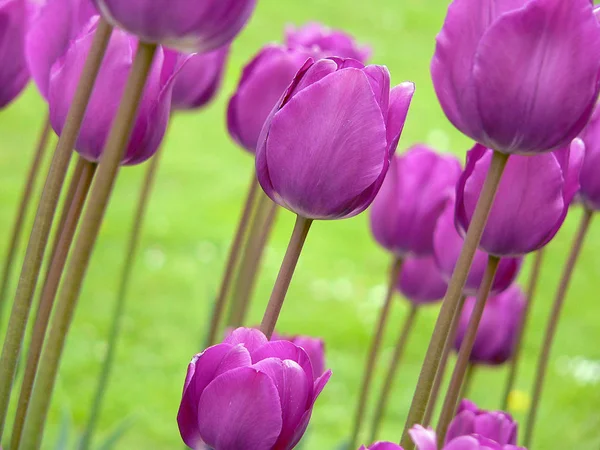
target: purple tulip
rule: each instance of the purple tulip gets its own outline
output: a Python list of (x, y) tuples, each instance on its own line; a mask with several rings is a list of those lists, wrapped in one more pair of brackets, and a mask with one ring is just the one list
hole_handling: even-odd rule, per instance
[(23, 0), (1, 0), (0, 5), (0, 62), (0, 109), (10, 104), (23, 90), (29, 81), (30, 76), (25, 57), (25, 37), (27, 25), (31, 12), (28, 3)]
[(355, 38), (341, 30), (337, 30), (331, 29), (317, 22), (311, 22), (299, 28), (291, 26), (287, 27), (285, 32), (287, 45), (292, 48), (302, 48), (311, 49), (319, 53), (324, 57), (332, 57), (351, 58), (360, 61), (365, 65), (371, 54), (371, 49), (357, 44)]
[[(447, 204), (446, 208), (438, 220), (434, 234), (434, 246), (436, 262), (444, 278), (449, 282), (460, 254), (464, 240), (455, 227), (455, 204), (453, 200)], [(501, 258), (492, 286), (492, 294), (500, 293), (509, 287), (514, 281), (518, 275), (522, 265), (523, 257), (511, 258)], [(475, 296), (484, 276), (488, 260), (488, 254), (478, 248), (475, 255), (463, 292), (468, 296)]]
[(255, 152), (260, 134), (267, 118), (293, 80), (296, 74), (311, 55), (304, 49), (290, 49), (280, 46), (271, 44), (264, 47), (244, 69), (237, 89), (230, 101), (227, 114), (227, 122), (229, 133), (238, 144), (251, 153)]
[(447, 283), (436, 264), (434, 257), (429, 256), (423, 257), (409, 257), (405, 259), (397, 285), (397, 289), (402, 293), (404, 297), (412, 303), (418, 305), (436, 302), (444, 298), (447, 288)]
[(463, 400), (459, 406), (455, 417), (449, 427), (446, 436), (446, 443), (450, 442), (458, 437), (467, 435), (476, 434), (493, 441), (501, 445), (516, 445), (518, 426), (510, 414), (502, 411), (487, 411), (481, 410), (473, 403), (468, 400)]
[(52, 67), (57, 60), (65, 54), (70, 44), (80, 33), (83, 28), (97, 12), (91, 0), (45, 0), (37, 9), (28, 31), (26, 39), (26, 57), (34, 81), (43, 97), (47, 99)]
[(303, 335), (289, 336), (281, 335), (274, 333), (272, 334), (271, 341), (283, 340), (292, 342), (297, 346), (302, 348), (308, 355), (312, 365), (313, 371), (313, 377), (315, 380), (321, 376), (322, 376), (325, 371), (325, 342), (321, 339)]
[[(527, 254), (543, 247), (555, 236), (565, 219), (571, 202), (579, 189), (579, 176), (584, 154), (584, 143), (576, 138), (570, 146), (553, 152), (532, 156), (513, 155), (509, 160), (502, 179), (479, 247), (495, 256), (515, 256)], [(467, 155), (467, 164), (457, 187), (456, 222), (461, 233), (465, 233), (471, 219), (488, 170), (493, 152), (478, 144)]]
[[(83, 157), (91, 161), (98, 161), (100, 157), (123, 93), (137, 47), (137, 40), (119, 30), (115, 30), (111, 38), (83, 123), (75, 148)], [(151, 157), (157, 150), (163, 138), (169, 118), (172, 88), (174, 76), (182, 65), (181, 58), (173, 52), (164, 51), (159, 47), (138, 111), (137, 119), (122, 164), (129, 165), (141, 163)], [(82, 69), (90, 49), (97, 24), (97, 20), (91, 22), (77, 39), (73, 41), (64, 56), (53, 67), (49, 90), (50, 119), (53, 127), (57, 134), (61, 133), (69, 110)]]
[(266, 194), (276, 203), (308, 219), (337, 219), (355, 216), (366, 209), (374, 199), (384, 179), (401, 134), (414, 90), (413, 83), (404, 83), (390, 90), (390, 74), (385, 66), (364, 66), (356, 60), (332, 58), (315, 61), (309, 60), (296, 76), (279, 103), (267, 119), (257, 146), (256, 168), (259, 181)]
[(358, 450), (403, 450), (403, 448), (397, 444), (389, 442), (386, 442), (380, 441), (375, 443), (368, 447), (363, 446)]
[(600, 108), (596, 108), (591, 120), (581, 135), (581, 137), (585, 144), (585, 155), (580, 176), (580, 188), (579, 195), (586, 207), (593, 210), (600, 210), (600, 112)]
[[(518, 286), (514, 285), (499, 295), (488, 298), (481, 321), (478, 328), (474, 345), (469, 360), (474, 363), (490, 365), (499, 365), (504, 363), (512, 357), (515, 349), (517, 335), (524, 311), (526, 301), (525, 296)], [(457, 352), (461, 347), (476, 300), (475, 296), (466, 299), (461, 315), (459, 326), (454, 344)]]
[(97, 7), (110, 23), (121, 27), (129, 33), (137, 35), (143, 41), (161, 44), (178, 50), (203, 53), (215, 50), (231, 42), (244, 26), (255, 8), (256, 0), (126, 0), (93, 0)]
[(226, 63), (230, 50), (229, 45), (208, 53), (196, 54), (190, 58), (177, 76), (173, 87), (172, 102), (172, 110), (189, 110), (202, 108), (210, 102), (215, 96), (220, 88)]
[(371, 208), (371, 230), (377, 242), (389, 251), (401, 257), (411, 254), (423, 256), (433, 254), (433, 233), (438, 218), (453, 193), (461, 172), (461, 165), (458, 159), (451, 155), (440, 155), (423, 145), (418, 145), (413, 147), (404, 154), (393, 158), (388, 175)]
[(288, 341), (270, 341), (257, 329), (237, 328), (222, 343), (211, 347), (194, 357), (189, 366), (178, 416), (179, 429), (184, 442), (192, 449), (204, 444), (215, 450), (288, 450), (293, 448), (301, 439), (308, 425), (314, 403), (332, 374), (329, 370), (317, 379), (313, 380), (313, 369), (308, 355), (302, 348)]
[(567, 146), (578, 134), (588, 122), (599, 92), (600, 58), (600, 26), (593, 12), (591, 0), (502, 0), (454, 0), (450, 6), (443, 28), (437, 38), (437, 45), (431, 68), (434, 87), (443, 109), (450, 121), (462, 132), (485, 146), (507, 154), (526, 154), (544, 152)]

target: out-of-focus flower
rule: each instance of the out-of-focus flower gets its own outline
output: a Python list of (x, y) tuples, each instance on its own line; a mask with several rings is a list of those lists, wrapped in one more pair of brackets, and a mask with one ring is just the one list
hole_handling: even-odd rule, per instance
[(196, 54), (189, 58), (185, 65), (178, 74), (175, 80), (172, 97), (172, 110), (189, 110), (201, 108), (208, 104), (215, 96), (220, 88), (226, 63), (230, 50), (229, 46), (225, 46), (214, 51), (207, 53)]
[(431, 68), (434, 85), (439, 100), (448, 118), (460, 131), (482, 144), (499, 152), (511, 154), (525, 154), (545, 152), (566, 146), (575, 138), (587, 123), (598, 96), (600, 68), (600, 26), (592, 10), (592, 2), (588, 0), (526, 0), (498, 2), (494, 0), (454, 0), (450, 6), (442, 29), (437, 38), (437, 45)]
[(142, 41), (160, 44), (183, 51), (209, 52), (230, 43), (246, 24), (255, 7), (256, 0), (127, 0), (93, 0), (102, 14), (111, 24), (122, 27), (126, 31), (139, 37)]
[(378, 195), (373, 203), (370, 216), (371, 230), (377, 242), (390, 252), (402, 257), (408, 254), (423, 256), (433, 254), (433, 234), (436, 223), (447, 202), (452, 196), (461, 172), (461, 164), (455, 156), (438, 154), (424, 145), (417, 145), (408, 150), (405, 154), (396, 156), (392, 160), (389, 172)]
[(397, 284), (397, 288), (404, 296), (407, 300), (416, 305), (432, 303), (442, 299), (447, 289), (447, 283), (436, 264), (434, 257), (429, 256), (423, 257), (409, 257), (405, 259)]
[[(89, 103), (75, 148), (83, 157), (91, 161), (98, 161), (102, 152), (123, 93), (137, 47), (137, 40), (120, 30), (114, 30)], [(163, 138), (169, 118), (173, 80), (182, 63), (179, 54), (158, 48), (138, 111), (137, 117), (122, 164), (128, 165), (141, 163), (151, 157), (157, 150)], [(81, 72), (90, 49), (97, 24), (96, 20), (89, 23), (80, 36), (72, 42), (68, 50), (53, 68), (48, 97), (51, 123), (56, 133), (61, 134), (70, 107)]]
[(300, 441), (307, 427), (315, 401), (329, 379), (332, 372), (328, 371), (318, 378), (313, 380), (313, 369), (308, 355), (302, 348), (288, 341), (270, 341), (258, 330), (238, 327), (222, 343), (211, 347), (194, 357), (189, 366), (178, 416), (179, 429), (184, 442), (192, 449), (204, 444), (215, 450), (264, 449), (290, 450)]
[[(584, 154), (584, 143), (579, 139), (575, 139), (570, 146), (556, 151), (533, 156), (513, 155), (508, 161), (479, 247), (495, 256), (515, 256), (527, 254), (543, 247), (554, 237), (564, 222), (571, 202), (579, 189), (579, 176)], [(460, 179), (457, 189), (456, 212), (456, 223), (461, 233), (465, 233), (473, 215), (490, 163), (493, 151), (477, 144), (468, 154), (466, 167)]]
[(580, 189), (579, 194), (585, 206), (593, 210), (600, 210), (600, 113), (600, 106), (595, 111), (590, 121), (581, 135), (581, 137), (585, 144), (585, 155), (580, 176)]
[(462, 400), (459, 406), (455, 417), (449, 427), (446, 436), (446, 442), (449, 443), (454, 439), (461, 436), (476, 434), (493, 441), (501, 445), (516, 445), (517, 439), (518, 425), (511, 415), (502, 411), (487, 411), (479, 409), (474, 403), (467, 400)]
[(368, 447), (363, 446), (358, 450), (403, 450), (403, 448), (397, 444), (389, 442), (386, 442), (380, 441), (375, 443)]
[(256, 166), (259, 181), (266, 194), (276, 203), (304, 217), (311, 219), (340, 219), (354, 216), (365, 210), (375, 198), (387, 173), (391, 158), (397, 147), (414, 91), (413, 83), (404, 83), (390, 90), (390, 76), (386, 66), (364, 66), (356, 60), (349, 59), (327, 58), (316, 62), (310, 61), (300, 70), (277, 106), (266, 121), (257, 147)]
[(271, 341), (284, 340), (289, 341), (302, 348), (308, 355), (312, 365), (314, 378), (315, 380), (321, 376), (322, 376), (325, 371), (325, 342), (321, 339), (308, 336), (299, 335), (293, 336), (287, 336), (274, 333), (271, 338)]

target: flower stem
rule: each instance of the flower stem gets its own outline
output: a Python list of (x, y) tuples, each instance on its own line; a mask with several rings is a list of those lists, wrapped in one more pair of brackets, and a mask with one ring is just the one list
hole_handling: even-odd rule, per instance
[(385, 412), (399, 364), (405, 349), (419, 309), (417, 305), (411, 304), (408, 315), (400, 332), (399, 336), (385, 381), (383, 389), (381, 391), (375, 412), (371, 430), (371, 436), (368, 442), (373, 442), (376, 440)]
[(66, 217), (62, 229), (58, 230), (59, 236), (55, 251), (50, 262), (44, 283), (34, 324), (32, 336), (27, 355), (27, 361), (18, 402), (17, 411), (13, 425), (10, 450), (18, 450), (21, 439), (23, 428), (36, 375), (48, 325), (61, 277), (76, 230), (95, 171), (96, 165), (80, 158), (74, 173), (69, 191), (74, 193), (70, 202), (65, 204)]
[(2, 278), (0, 282), (0, 327), (2, 322), (2, 314), (5, 306), (6, 298), (18, 247), (24, 227), (25, 219), (31, 202), (34, 189), (42, 164), (46, 151), (51, 129), (49, 117), (47, 117), (42, 128), (35, 153), (28, 174), (16, 217), (9, 240), (8, 249), (2, 273)]
[(537, 287), (543, 259), (544, 250), (540, 249), (535, 253), (532, 271), (529, 280), (527, 291), (527, 299), (520, 324), (517, 330), (517, 335), (515, 338), (515, 349), (512, 357), (509, 363), (509, 369), (507, 381), (503, 397), (501, 410), (508, 411), (509, 398), (514, 386), (518, 370), (518, 365), (522, 352), (523, 341), (526, 327)]
[(39, 449), (42, 439), (45, 422), (67, 333), (74, 313), (91, 255), (114, 184), (119, 167), (133, 128), (138, 107), (157, 47), (153, 44), (140, 42), (118, 111), (104, 148), (88, 203), (64, 278), (52, 324), (42, 356), (36, 381), (31, 398), (29, 411), (25, 423), (21, 448), (34, 450)]
[(484, 277), (478, 291), (476, 302), (470, 317), (465, 336), (461, 345), (457, 360), (448, 389), (442, 409), (437, 427), (437, 437), (440, 448), (443, 444), (448, 427), (455, 414), (456, 408), (469, 364), (471, 353), (477, 336), (477, 332), (485, 307), (497, 270), (500, 258), (489, 255), (488, 261)]
[(270, 339), (276, 325), (279, 316), (292, 278), (301, 252), (313, 220), (298, 216), (297, 217), (293, 232), (277, 278), (264, 314), (260, 328), (269, 340)]
[(472, 363), (468, 363), (466, 371), (458, 400), (468, 398), (471, 390), (472, 385), (476, 370), (476, 365)]
[(569, 284), (577, 261), (593, 216), (593, 211), (586, 209), (584, 213), (561, 279), (547, 326), (542, 348), (538, 362), (535, 379), (531, 405), (526, 425), (525, 432), (524, 443), (526, 447), (531, 448), (531, 445), (536, 418), (540, 401), (551, 350)]
[(365, 365), (360, 393), (358, 403), (356, 408), (350, 441), (348, 448), (352, 449), (356, 448), (358, 438), (364, 419), (365, 411), (379, 352), (382, 344), (384, 333), (392, 304), (397, 282), (400, 275), (403, 263), (403, 259), (396, 257), (393, 261), (390, 269), (387, 289), (383, 305), (380, 310), (378, 319), (374, 330), (375, 334), (371, 343)]
[(72, 150), (76, 141), (100, 66), (102, 61), (113, 29), (102, 18), (99, 23), (89, 55), (87, 59), (61, 134), (57, 145), (38, 207), (23, 264), (0, 361), (0, 439), (6, 418), (14, 376), (39, 273), (58, 201), (67, 172)]
[(208, 333), (206, 339), (206, 347), (216, 344), (217, 336), (222, 316), (224, 312), (226, 303), (239, 257), (240, 252), (248, 227), (259, 186), (254, 170), (253, 170), (250, 184), (246, 200), (234, 239), (230, 249), (218, 296), (215, 301), (213, 309)]
[(456, 310), (476, 251), (479, 244), (505, 167), (509, 156), (498, 152), (494, 152), (487, 176), (464, 241), (463, 247), (453, 273), (431, 338), (405, 425), (401, 442), (405, 450), (414, 450), (414, 445), (407, 431), (413, 426), (422, 422), (439, 365), (444, 346), (448, 336), (454, 314)]

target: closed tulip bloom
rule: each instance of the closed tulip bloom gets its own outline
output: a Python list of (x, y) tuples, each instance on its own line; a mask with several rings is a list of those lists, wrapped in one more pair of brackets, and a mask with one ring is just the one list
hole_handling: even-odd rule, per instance
[(566, 146), (574, 139), (588, 122), (598, 95), (600, 67), (600, 26), (593, 12), (591, 0), (454, 0), (450, 6), (442, 29), (437, 38), (437, 45), (431, 68), (433, 82), (440, 103), (449, 120), (462, 132), (483, 145), (505, 154), (527, 154), (545, 152)]
[(410, 254), (423, 256), (434, 254), (433, 234), (436, 223), (446, 204), (452, 196), (461, 172), (461, 165), (458, 159), (451, 155), (440, 155), (422, 144), (413, 147), (404, 154), (393, 158), (389, 172), (371, 208), (370, 220), (372, 233), (379, 244), (389, 251), (401, 257)]
[(275, 109), (271, 113), (261, 133), (256, 156), (256, 168), (259, 182), (267, 195), (276, 203), (307, 219), (340, 219), (354, 216), (365, 210), (375, 198), (387, 173), (391, 158), (396, 150), (414, 91), (413, 83), (404, 83), (390, 90), (390, 74), (385, 66), (364, 66), (356, 60), (329, 58), (315, 62), (310, 61), (301, 69)]
[[(112, 36), (91, 97), (75, 147), (81, 156), (91, 161), (99, 160), (124, 90), (136, 50), (137, 40), (118, 29), (114, 31)], [(129, 165), (141, 163), (151, 157), (157, 150), (163, 138), (169, 118), (172, 88), (174, 77), (181, 65), (180, 57), (173, 52), (167, 52), (159, 48), (150, 73), (138, 111), (137, 117), (122, 164)], [(73, 41), (63, 58), (54, 66), (49, 91), (50, 120), (53, 127), (57, 134), (61, 133), (72, 101), (78, 81), (91, 46), (98, 20), (91, 22), (77, 39)]]
[[(456, 231), (455, 220), (455, 204), (452, 200), (446, 206), (444, 211), (438, 220), (434, 233), (434, 246), (436, 262), (444, 278), (449, 282), (460, 254), (464, 241), (463, 237)], [(505, 257), (500, 259), (496, 274), (494, 278), (491, 291), (492, 295), (506, 290), (514, 281), (520, 272), (522, 265), (523, 257)], [(463, 290), (464, 295), (475, 296), (483, 279), (488, 261), (488, 253), (478, 249), (476, 253)]]
[(303, 48), (312, 49), (322, 54), (323, 57), (328, 57), (335, 56), (343, 58), (351, 58), (366, 63), (371, 55), (371, 49), (367, 47), (358, 45), (354, 37), (344, 31), (331, 29), (317, 22), (311, 22), (299, 28), (291, 26), (286, 28), (286, 42), (289, 47), (296, 48)]
[(513, 419), (511, 415), (502, 411), (489, 411), (481, 410), (472, 402), (468, 400), (462, 400), (459, 406), (455, 417), (449, 427), (446, 436), (447, 443), (458, 437), (467, 435), (476, 434), (493, 441), (501, 445), (516, 445), (518, 428), (517, 422)]
[(375, 443), (368, 447), (363, 446), (358, 450), (403, 450), (403, 448), (397, 444), (389, 442), (386, 442), (380, 441)]
[[(579, 176), (584, 154), (584, 143), (576, 138), (570, 146), (556, 151), (534, 156), (515, 155), (508, 161), (481, 240), (480, 248), (495, 256), (515, 256), (527, 254), (543, 247), (555, 236), (565, 219), (571, 202), (579, 189)], [(492, 151), (480, 145), (476, 145), (467, 155), (467, 164), (457, 187), (456, 213), (456, 223), (461, 233), (465, 233), (471, 219), (491, 161)]]
[(27, 84), (30, 76), (25, 57), (25, 36), (30, 9), (26, 0), (0, 0), (0, 82), (0, 108), (3, 108), (13, 101), (23, 90)]
[(195, 357), (189, 366), (178, 416), (178, 422), (181, 435), (186, 445), (194, 449), (204, 445), (215, 450), (288, 450), (293, 448), (301, 439), (307, 427), (315, 401), (331, 376), (331, 371), (327, 371), (319, 378), (313, 380), (313, 369), (308, 355), (302, 348), (288, 341), (270, 341), (257, 329), (237, 328), (222, 343), (211, 347)]
[(178, 74), (175, 80), (172, 97), (172, 110), (190, 110), (202, 108), (212, 101), (221, 86), (224, 71), (230, 48), (226, 46), (211, 52), (195, 54), (189, 58), (185, 65)]
[(586, 207), (592, 210), (600, 210), (600, 108), (596, 108), (591, 120), (586, 127), (581, 135), (585, 145), (585, 155), (580, 176), (580, 188), (579, 195)]
[(423, 257), (409, 257), (404, 261), (400, 275), (398, 279), (397, 288), (407, 300), (416, 305), (432, 303), (442, 300), (447, 289), (447, 282), (443, 277), (437, 265), (434, 257), (429, 256)]
[(267, 118), (293, 80), (296, 74), (310, 56), (309, 52), (303, 49), (289, 49), (282, 46), (270, 44), (264, 47), (243, 70), (237, 89), (229, 102), (227, 114), (227, 122), (228, 130), (233, 139), (243, 148), (252, 153), (256, 151), (259, 136)]
[(198, 52), (202, 53), (214, 50), (231, 42), (247, 22), (255, 7), (256, 0), (126, 0), (93, 0), (97, 7), (111, 24), (122, 27), (126, 31), (139, 37), (141, 41), (160, 44), (183, 51)]

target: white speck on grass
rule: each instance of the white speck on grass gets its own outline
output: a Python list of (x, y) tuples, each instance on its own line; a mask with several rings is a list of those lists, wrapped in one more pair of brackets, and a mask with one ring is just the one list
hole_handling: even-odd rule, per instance
[(559, 357), (555, 366), (557, 372), (563, 376), (572, 378), (580, 385), (596, 385), (600, 383), (600, 361), (587, 359), (583, 356), (568, 356), (564, 355)]

